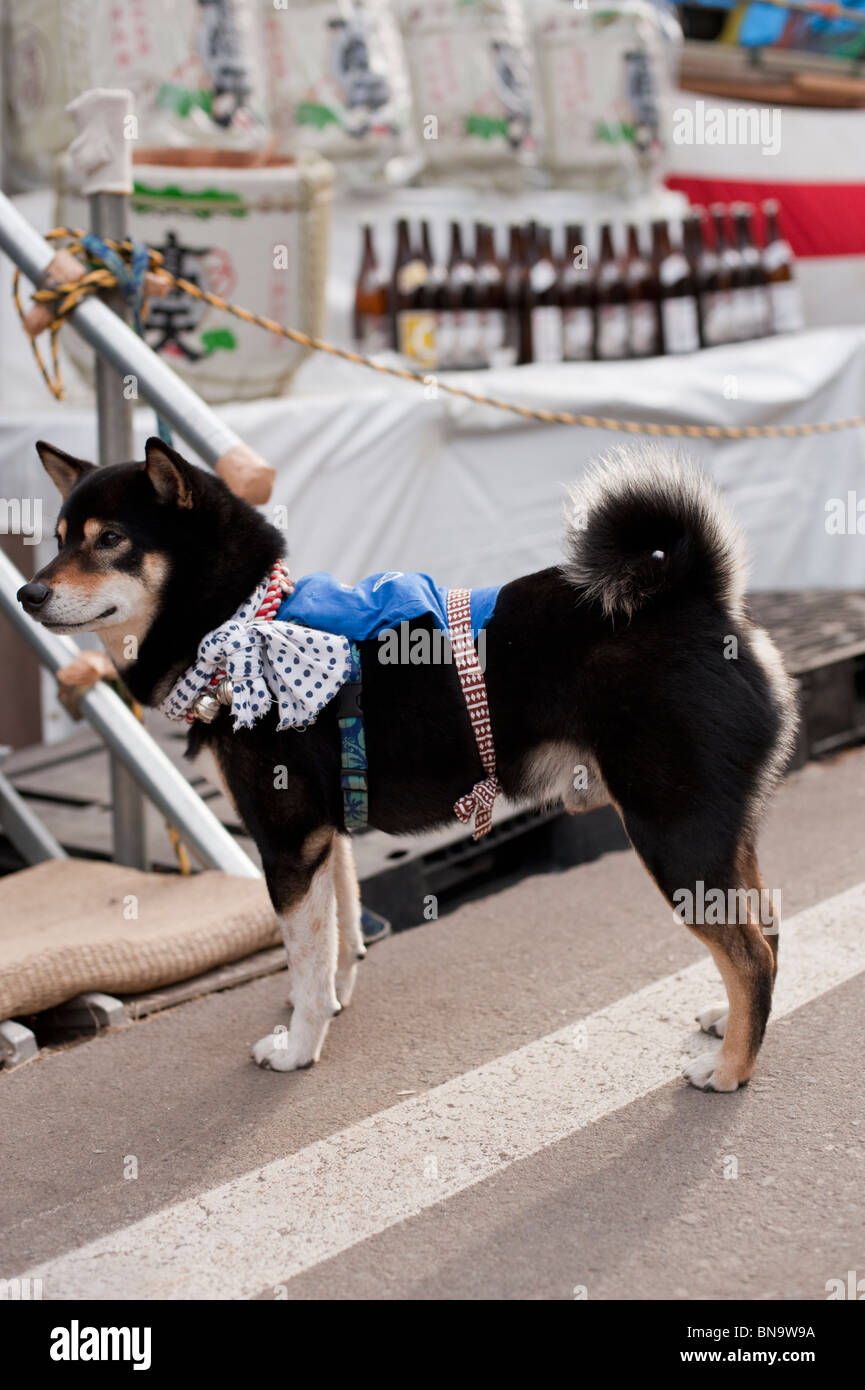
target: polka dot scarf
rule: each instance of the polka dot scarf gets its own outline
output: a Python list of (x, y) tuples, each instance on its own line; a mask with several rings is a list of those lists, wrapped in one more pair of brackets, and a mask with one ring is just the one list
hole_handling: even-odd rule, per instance
[(199, 697), (210, 688), (214, 675), (223, 670), (235, 686), (231, 707), (234, 731), (250, 727), (270, 710), (275, 698), (279, 712), (279, 730), (308, 728), (345, 682), (350, 673), (350, 647), (346, 638), (291, 622), (255, 619), (268, 588), (269, 575), (226, 623), (206, 634), (199, 644), (195, 663), (183, 674), (158, 708), (172, 720), (187, 719)]

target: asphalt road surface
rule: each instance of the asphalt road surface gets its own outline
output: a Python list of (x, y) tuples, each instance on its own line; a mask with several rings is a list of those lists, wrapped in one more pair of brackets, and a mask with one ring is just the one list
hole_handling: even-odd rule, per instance
[(249, 1046), (286, 1016), (286, 975), (271, 976), (50, 1053), (0, 1078), (0, 1277), (41, 1277), (44, 1298), (273, 1299), (826, 1299), (827, 1282), (865, 1269), (861, 1195), (865, 1176), (865, 1072), (861, 1063), (865, 1000), (865, 750), (794, 773), (775, 798), (761, 842), (763, 876), (782, 902), (781, 969), (775, 1009), (753, 1083), (733, 1095), (700, 1094), (678, 1077), (683, 1060), (717, 1045), (696, 1031), (694, 1014), (723, 997), (708, 956), (667, 907), (630, 851), (561, 873), (534, 876), (372, 948), (350, 1008), (333, 1024), (321, 1063), (305, 1073), (260, 1072), (249, 1060)]

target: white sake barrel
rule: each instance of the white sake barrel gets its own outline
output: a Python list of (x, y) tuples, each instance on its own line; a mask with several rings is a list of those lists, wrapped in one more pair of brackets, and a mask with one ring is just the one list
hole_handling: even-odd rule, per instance
[(142, 145), (248, 151), (267, 148), (271, 141), (267, 110), (259, 0), (16, 0), (1, 10), (0, 39), (8, 85), (8, 165), (17, 187), (31, 187), (53, 182), (56, 162), (76, 132), (66, 107), (86, 90), (99, 87), (130, 89)]
[[(332, 172), (328, 162), (313, 156), (256, 168), (192, 167), (163, 163), (135, 164), (129, 219), (131, 235), (163, 253), (165, 268), (199, 287), (261, 315), (314, 336), (322, 333)], [(144, 338), (208, 403), (277, 395), (283, 392), (309, 350), (214, 308), (182, 291), (173, 290), (166, 298), (151, 300), (144, 326)], [(57, 223), (71, 227), (88, 226), (87, 200), (67, 189), (60, 194)], [(92, 375), (92, 356), (75, 334), (67, 334), (66, 345), (75, 364)]]

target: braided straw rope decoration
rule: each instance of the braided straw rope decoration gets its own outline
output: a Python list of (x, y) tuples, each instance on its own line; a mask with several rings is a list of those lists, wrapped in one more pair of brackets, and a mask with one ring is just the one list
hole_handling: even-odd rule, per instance
[[(722, 439), (785, 438), (823, 434), (865, 426), (865, 415), (825, 422), (790, 425), (739, 426), (727, 425), (662, 424), (530, 408), (468, 390), (436, 379), (437, 389), (473, 402), (541, 422), (652, 436)], [(333, 346), (319, 338), (286, 327), (203, 290), (182, 277), (171, 275), (162, 268), (162, 254), (150, 249), (150, 267), (187, 294), (219, 310), (314, 351), (319, 351), (396, 378), (428, 386), (431, 375), (378, 363), (358, 353)], [(55, 317), (50, 327), (53, 371), (53, 380), (43, 361), (35, 339), (31, 339), (34, 355), (46, 383), (57, 400), (65, 398), (56, 342), (64, 317), (88, 294), (113, 288), (117, 279), (105, 266), (86, 272), (82, 278), (39, 289), (32, 294), (35, 302), (53, 305)], [(68, 252), (82, 252), (83, 230), (58, 227), (47, 234), (46, 241), (69, 239)], [(20, 271), (16, 271), (13, 283), (13, 296), (22, 324), (25, 316), (19, 289)], [(129, 240), (119, 243), (106, 240), (107, 245), (128, 259), (133, 248)]]

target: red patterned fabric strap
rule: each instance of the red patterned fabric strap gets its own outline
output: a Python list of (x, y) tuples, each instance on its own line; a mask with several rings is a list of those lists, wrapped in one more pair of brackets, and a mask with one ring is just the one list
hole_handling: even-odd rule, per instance
[(493, 805), (500, 788), (496, 773), (496, 760), (485, 681), (475, 649), (471, 624), (470, 591), (466, 589), (453, 589), (447, 593), (447, 612), (450, 638), (456, 667), (482, 764), (487, 776), (475, 784), (471, 792), (460, 798), (454, 805), (455, 814), (465, 824), (475, 815), (474, 840), (479, 839), (491, 830)]

